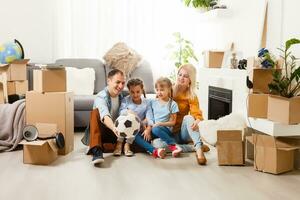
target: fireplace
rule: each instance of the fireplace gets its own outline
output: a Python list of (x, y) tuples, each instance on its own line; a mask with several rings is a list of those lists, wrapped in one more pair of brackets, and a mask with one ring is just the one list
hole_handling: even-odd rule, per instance
[(209, 86), (208, 99), (208, 119), (217, 119), (226, 115), (230, 114), (232, 111), (232, 90), (211, 86)]

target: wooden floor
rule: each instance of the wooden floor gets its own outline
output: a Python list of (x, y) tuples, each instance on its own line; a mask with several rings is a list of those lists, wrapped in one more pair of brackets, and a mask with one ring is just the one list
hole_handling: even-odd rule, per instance
[(132, 200), (154, 200), (158, 199), (171, 200), (177, 199), (181, 200), (236, 199), (300, 199), (300, 171), (295, 171), (280, 175), (274, 175), (258, 172), (253, 170), (253, 166), (239, 167), (221, 167), (217, 165), (216, 154), (215, 149), (206, 154), (208, 159), (208, 166), (197, 166), (194, 153), (186, 154), (179, 158), (174, 158), (168, 157), (164, 160), (154, 159), (150, 156), (146, 154), (139, 153), (130, 158), (124, 157), (115, 158), (110, 154), (105, 154), (105, 163), (99, 168), (94, 167), (91, 163), (91, 157), (85, 155), (86, 148), (81, 144), (80, 139), (83, 133), (76, 133), (75, 138), (75, 151), (66, 156), (60, 156), (51, 166), (44, 166), (24, 165), (22, 162), (22, 151), (0, 153), (0, 200), (15, 200), (19, 199), (24, 200), (37, 200), (46, 199), (53, 200), (112, 199), (121, 200), (125, 199)]

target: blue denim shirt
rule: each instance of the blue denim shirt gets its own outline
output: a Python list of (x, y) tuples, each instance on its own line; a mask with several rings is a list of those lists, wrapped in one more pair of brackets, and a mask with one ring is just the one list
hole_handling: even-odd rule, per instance
[[(111, 112), (110, 114), (111, 106), (111, 98), (108, 91), (108, 88), (106, 87), (98, 93), (96, 99), (94, 100), (93, 109), (99, 108), (98, 109), (100, 116), (100, 120), (103, 121), (103, 119), (106, 115), (107, 116), (111, 117)], [(121, 102), (123, 98), (123, 96), (121, 93), (119, 96), (119, 105), (121, 105)]]
[[(111, 98), (108, 91), (108, 88), (106, 87), (98, 93), (93, 105), (93, 109), (98, 108), (99, 113), (100, 117), (100, 119), (103, 123), (103, 118), (106, 116), (112, 117), (110, 112), (111, 108)], [(90, 128), (88, 123), (87, 129), (86, 127), (85, 133), (82, 139), (81, 140), (84, 145), (89, 145), (90, 137)], [(122, 92), (119, 96), (119, 105), (121, 105), (121, 102), (123, 98), (123, 95)]]

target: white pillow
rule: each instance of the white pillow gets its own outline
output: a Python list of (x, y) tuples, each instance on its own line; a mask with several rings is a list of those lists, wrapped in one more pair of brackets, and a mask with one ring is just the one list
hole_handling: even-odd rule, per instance
[(74, 92), (75, 95), (93, 95), (94, 91), (95, 74), (95, 70), (92, 68), (86, 68), (80, 69), (72, 67), (66, 67), (66, 69), (67, 75), (66, 73), (67, 81), (67, 91), (70, 92)]
[(237, 113), (232, 113), (228, 115), (218, 119), (219, 120), (204, 120), (199, 122), (199, 129), (201, 136), (204, 140), (206, 142), (211, 145), (215, 146), (217, 141), (217, 131), (220, 130), (242, 130), (246, 127), (246, 123), (245, 118), (241, 115)]

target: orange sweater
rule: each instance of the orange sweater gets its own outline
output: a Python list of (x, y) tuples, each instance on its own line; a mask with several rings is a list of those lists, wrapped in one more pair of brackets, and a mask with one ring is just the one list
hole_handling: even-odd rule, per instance
[(183, 94), (178, 94), (174, 99), (174, 100), (178, 105), (179, 111), (177, 114), (176, 123), (173, 129), (173, 131), (174, 133), (179, 132), (183, 119), (184, 116), (189, 114), (190, 115), (194, 117), (196, 119), (203, 120), (202, 112), (200, 109), (198, 98), (196, 97), (193, 99), (188, 98), (187, 96)]

